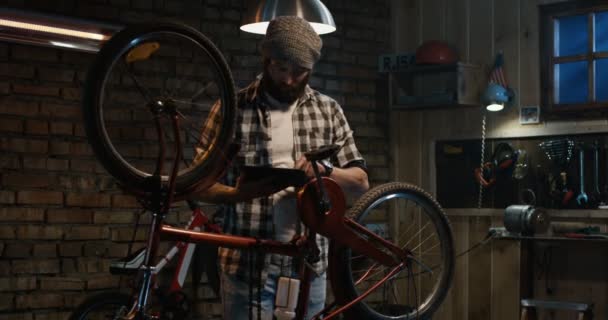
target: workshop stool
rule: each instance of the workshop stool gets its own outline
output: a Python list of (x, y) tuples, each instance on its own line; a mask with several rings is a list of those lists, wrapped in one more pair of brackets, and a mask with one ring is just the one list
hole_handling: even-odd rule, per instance
[(521, 316), (520, 320), (537, 320), (536, 311), (537, 307), (546, 309), (561, 310), (570, 310), (578, 312), (577, 320), (593, 320), (593, 304), (557, 301), (548, 301), (528, 299), (521, 299)]

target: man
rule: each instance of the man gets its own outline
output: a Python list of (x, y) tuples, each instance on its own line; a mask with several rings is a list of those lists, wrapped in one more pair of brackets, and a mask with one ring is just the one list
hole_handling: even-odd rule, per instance
[[(306, 20), (293, 16), (283, 16), (271, 21), (262, 44), (264, 74), (238, 93), (237, 120), (235, 142), (240, 143), (240, 150), (228, 172), (226, 184), (217, 183), (198, 195), (201, 200), (213, 202), (236, 203), (225, 207), (224, 213), (224, 230), (231, 234), (273, 239), (286, 242), (292, 240), (301, 231), (296, 209), (296, 200), (293, 188), (277, 190), (277, 185), (269, 178), (253, 181), (242, 181), (238, 178), (240, 165), (303, 169), (310, 178), (314, 176), (312, 165), (302, 156), (305, 152), (330, 144), (339, 144), (341, 148), (334, 160), (335, 168), (328, 163), (319, 166), (320, 174), (331, 177), (347, 192), (360, 194), (369, 188), (365, 163), (354, 142), (352, 133), (341, 108), (336, 101), (310, 88), (307, 84), (314, 65), (319, 59), (322, 41)], [(255, 319), (260, 311), (263, 320), (272, 319), (278, 276), (292, 277), (296, 275), (290, 258), (276, 255), (267, 255), (233, 249), (221, 248), (219, 253), (222, 272), (222, 297), (224, 308), (224, 319), (235, 320), (248, 319), (250, 311)], [(317, 241), (321, 254), (321, 261), (314, 265), (316, 275), (312, 283), (307, 318), (311, 317), (324, 307), (326, 289), (327, 239), (317, 236)], [(261, 310), (257, 310), (259, 300), (261, 304)]]

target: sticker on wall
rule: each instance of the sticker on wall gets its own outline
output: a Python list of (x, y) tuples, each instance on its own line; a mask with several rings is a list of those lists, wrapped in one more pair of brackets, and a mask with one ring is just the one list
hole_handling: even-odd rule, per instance
[(540, 110), (539, 106), (521, 106), (519, 110), (519, 123), (523, 125), (528, 124), (538, 124), (540, 121)]
[(388, 54), (380, 55), (378, 61), (378, 72), (383, 73), (399, 71), (407, 69), (411, 67), (415, 64), (415, 55), (411, 53), (402, 53), (398, 54)]

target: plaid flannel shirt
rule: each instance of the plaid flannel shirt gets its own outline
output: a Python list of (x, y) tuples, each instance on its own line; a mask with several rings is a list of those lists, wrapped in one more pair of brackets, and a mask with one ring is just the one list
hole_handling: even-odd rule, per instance
[[(300, 98), (292, 116), (294, 140), (293, 153), (294, 161), (298, 159), (306, 152), (328, 144), (336, 144), (342, 147), (332, 162), (340, 167), (345, 167), (354, 162), (365, 163), (354, 142), (353, 133), (348, 124), (341, 107), (335, 100), (306, 86), (304, 98)], [(237, 99), (237, 118), (234, 142), (240, 143), (240, 150), (227, 172), (224, 183), (233, 187), (239, 174), (239, 169), (242, 165), (255, 166), (272, 166), (271, 152), (272, 144), (270, 111), (265, 101), (258, 93), (260, 82), (259, 78), (247, 87), (239, 91)], [(273, 201), (272, 197), (264, 197), (233, 205), (225, 205), (222, 210), (222, 216), (224, 231), (229, 234), (269, 239), (273, 239), (274, 231), (272, 211)], [(267, 275), (258, 268), (269, 264), (269, 255), (252, 254), (240, 249), (219, 248), (220, 264), (224, 272), (235, 275), (243, 280), (249, 280), (251, 266), (254, 266), (264, 279)], [(314, 266), (317, 273), (323, 272), (327, 267), (328, 239), (317, 234), (317, 243), (321, 252), (321, 260)], [(212, 125), (206, 125), (202, 135), (207, 137), (214, 136)], [(217, 119), (210, 122), (215, 123)]]

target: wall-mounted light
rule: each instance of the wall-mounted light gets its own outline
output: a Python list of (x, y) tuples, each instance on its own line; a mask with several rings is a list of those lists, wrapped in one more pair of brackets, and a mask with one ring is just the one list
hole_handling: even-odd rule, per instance
[(94, 52), (98, 51), (102, 43), (106, 41), (115, 33), (123, 27), (121, 26), (62, 16), (25, 11), (5, 8), (0, 8), (0, 40), (37, 45), (67, 48), (76, 50)]
[(496, 83), (490, 83), (487, 87), (484, 93), (483, 97), (483, 101), (488, 111), (500, 111), (504, 109), (506, 103), (510, 101), (513, 95), (509, 90), (502, 86)]
[(246, 32), (258, 34), (265, 34), (270, 21), (279, 16), (298, 16), (308, 21), (318, 34), (324, 34), (334, 32), (336, 27), (333, 17), (325, 5), (319, 0), (254, 0), (249, 2), (248, 9), (243, 19), (243, 23), (240, 29)]

